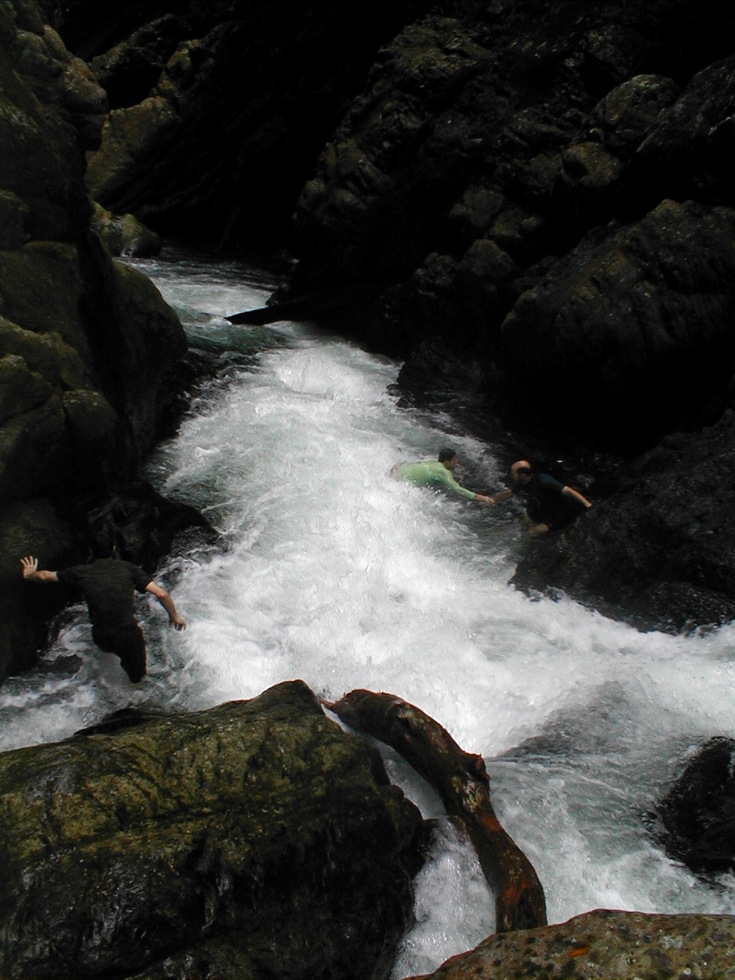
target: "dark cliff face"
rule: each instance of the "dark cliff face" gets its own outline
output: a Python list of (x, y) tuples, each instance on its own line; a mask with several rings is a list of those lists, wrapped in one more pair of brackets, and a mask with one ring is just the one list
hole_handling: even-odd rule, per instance
[(100, 153), (90, 160), (88, 182), (95, 201), (116, 212), (130, 211), (162, 234), (229, 247), (243, 242), (282, 243), (290, 238), (292, 207), (317, 155), (360, 88), (379, 47), (390, 40), (403, 24), (430, 6), (425, 0), (382, 0), (362, 9), (331, 0), (300, 6), (278, 0), (263, 5), (226, 0), (116, 4), (112, 10), (87, 0), (75, 0), (46, 7), (69, 47), (89, 63), (111, 100)]
[(0, 236), (0, 634), (0, 678), (31, 664), (44, 633), (43, 620), (53, 607), (53, 597), (29, 597), (20, 576), (19, 556), (32, 553), (49, 565), (82, 557), (77, 513), (88, 495), (104, 503), (109, 483), (133, 479), (177, 401), (176, 365), (187, 347), (180, 322), (148, 279), (113, 262), (89, 229), (93, 208), (84, 181), (84, 153), (98, 145), (108, 100), (86, 64), (66, 49), (58, 34), (46, 25), (35, 3), (0, 4)]
[(666, 431), (713, 422), (726, 407), (735, 343), (726, 327), (733, 308), (729, 215), (731, 205), (729, 113), (735, 31), (732, 15), (719, 5), (675, 2), (503, 0), (432, 5), (418, 0), (373, 5), (364, 15), (327, 1), (294, 11), (279, 3), (259, 7), (237, 2), (125, 4), (105, 17), (91, 0), (45, 5), (69, 46), (88, 61), (111, 100), (98, 151), (88, 154), (87, 185), (94, 200), (116, 212), (131, 211), (163, 234), (223, 245), (289, 245), (301, 259), (290, 289), (293, 297), (350, 287), (350, 316), (332, 315), (338, 329), (347, 318), (358, 338), (407, 360), (400, 384), (414, 397), (452, 386), (456, 355), (468, 366), (479, 398), (513, 425), (546, 423), (585, 442), (627, 452), (650, 445)]
[[(370, 340), (407, 356), (404, 384), (422, 389), (412, 370), (417, 348), (435, 347), (433, 376), (441, 377), (441, 351), (460, 349), (485, 379), (485, 396), (513, 422), (544, 420), (590, 443), (627, 451), (649, 445), (668, 430), (715, 420), (726, 404), (733, 357), (730, 231), (731, 186), (728, 178), (731, 65), (712, 63), (728, 53), (732, 35), (731, 17), (687, 4), (517, 2), (455, 7), (456, 17), (429, 16), (406, 28), (379, 56), (367, 84), (324, 151), (298, 202), (297, 219), (305, 248), (296, 288), (306, 291), (344, 281), (371, 279), (383, 287), (382, 304), (370, 327)], [(718, 368), (705, 385), (690, 379), (713, 363)]]

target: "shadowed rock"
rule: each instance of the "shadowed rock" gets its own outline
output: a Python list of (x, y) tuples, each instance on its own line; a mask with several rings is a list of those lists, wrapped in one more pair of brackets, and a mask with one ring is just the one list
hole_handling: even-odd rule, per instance
[(662, 832), (657, 835), (670, 855), (696, 872), (728, 871), (735, 867), (735, 776), (732, 769), (735, 758), (735, 743), (732, 739), (721, 737), (708, 740), (688, 761), (675, 783), (657, 805), (656, 810), (662, 825)]
[[(630, 452), (650, 445), (671, 429), (714, 421), (728, 402), (733, 353), (727, 328), (735, 307), (732, 280), (730, 93), (733, 85), (731, 61), (719, 62), (731, 24), (715, 17), (706, 29), (689, 3), (531, 3), (495, 4), (454, 3), (451, 17), (427, 16), (408, 26), (381, 53), (365, 86), (325, 149), (297, 204), (297, 225), (304, 244), (304, 259), (294, 274), (294, 292), (305, 292), (326, 282), (365, 280), (384, 284), (373, 327), (354, 324), (353, 332), (406, 358), (405, 378), (416, 388), (422, 348), (442, 341), (484, 377), (474, 396), (504, 414), (508, 422)], [(427, 375), (423, 392), (442, 394), (457, 375), (452, 361)], [(454, 386), (461, 395), (464, 376)]]
[(556, 416), (564, 419), (568, 431), (594, 431), (597, 441), (625, 450), (648, 446), (667, 430), (700, 426), (718, 419), (728, 404), (735, 349), (735, 335), (730, 328), (735, 293), (735, 210), (666, 201), (632, 226), (593, 235), (583, 241), (519, 299), (501, 327), (504, 361), (519, 395), (540, 414), (542, 406), (553, 404)]
[(304, 8), (280, 0), (264, 5), (233, 4), (228, 0), (181, 0), (172, 14), (171, 4), (155, 0), (102, 10), (98, 3), (73, 0), (62, 9), (51, 3), (49, 12), (70, 48), (90, 62), (111, 100), (99, 151), (90, 156), (88, 185), (95, 200), (117, 212), (131, 212), (162, 234), (230, 246), (239, 242), (289, 237), (288, 224), (298, 192), (317, 154), (361, 85), (376, 53), (405, 22), (430, 7), (428, 0), (379, 0), (363, 10), (346, 8), (337, 0), (323, 0)]
[(0, 635), (0, 678), (29, 667), (45, 638), (47, 616), (58, 607), (60, 596), (38, 595), (29, 600), (18, 575), (18, 557), (33, 552), (50, 568), (82, 560), (90, 542), (69, 522), (82, 497), (137, 477), (143, 459), (180, 411), (179, 364), (187, 347), (181, 323), (149, 280), (136, 271), (112, 261), (90, 229), (93, 207), (84, 183), (85, 153), (98, 145), (108, 100), (86, 64), (67, 50), (57, 33), (44, 23), (38, 4), (29, 2), (0, 3), (0, 274)]
[(659, 629), (676, 632), (725, 623), (735, 618), (735, 533), (732, 516), (735, 500), (735, 415), (729, 410), (716, 425), (699, 433), (681, 433), (667, 437), (660, 446), (620, 465), (592, 497), (595, 505), (567, 529), (527, 548), (511, 582), (523, 590), (553, 593), (558, 589), (610, 615), (645, 629)]
[(377, 752), (327, 719), (312, 692), (300, 681), (276, 686), (257, 698), (191, 714), (120, 717), (58, 744), (0, 754), (0, 932), (0, 974), (5, 977), (84, 978), (120, 976), (313, 980), (358, 975), (366, 980), (388, 977), (396, 945), (408, 923), (412, 901), (411, 883), (401, 861), (421, 820), (418, 811), (387, 779)]

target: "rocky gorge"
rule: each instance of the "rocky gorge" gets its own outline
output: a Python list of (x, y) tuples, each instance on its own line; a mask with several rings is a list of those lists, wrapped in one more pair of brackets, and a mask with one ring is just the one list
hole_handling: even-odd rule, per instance
[[(405, 360), (398, 386), (404, 399), (452, 407), (458, 394), (477, 405), (477, 428), (505, 444), (509, 461), (521, 455), (557, 460), (604, 505), (554, 541), (548, 554), (529, 555), (517, 582), (556, 588), (652, 627), (676, 630), (726, 621), (734, 615), (728, 520), (718, 522), (719, 572), (705, 584), (694, 563), (673, 562), (672, 607), (656, 604), (657, 572), (642, 559), (628, 565), (628, 580), (646, 600), (628, 611), (615, 574), (621, 555), (614, 548), (588, 547), (586, 533), (605, 535), (603, 526), (625, 497), (638, 511), (620, 538), (661, 557), (657, 520), (677, 524), (695, 551), (704, 545), (718, 508), (700, 508), (702, 486), (683, 487), (692, 475), (676, 454), (665, 455), (671, 483), (681, 487), (687, 516), (636, 483), (646, 454), (668, 438), (683, 433), (690, 443), (727, 438), (732, 372), (732, 197), (729, 178), (732, 20), (710, 4), (694, 13), (689, 3), (498, 3), (377, 7), (368, 33), (355, 28), (352, 66), (331, 58), (326, 73), (318, 54), (343, 32), (338, 8), (326, 3), (292, 23), (283, 52), (297, 67), (299, 91), (249, 39), (267, 37), (275, 22), (232, 17), (228, 5), (185, 4), (182, 16), (167, 15), (167, 4), (98, 25), (87, 4), (70, 2), (55, 18), (113, 96), (98, 149), (88, 153), (86, 182), (93, 199), (116, 214), (131, 211), (158, 232), (226, 245), (269, 238), (280, 226), (280, 241), (299, 255), (294, 271), (274, 299), (273, 318), (282, 304), (330, 325), (348, 308), (350, 329), (360, 341)], [(222, 90), (238, 105), (224, 141), (209, 138)], [(727, 478), (716, 480), (718, 501), (730, 494)], [(248, 74), (238, 73), (234, 52), (248, 59)], [(308, 107), (295, 125), (296, 105)]]
[[(30, 666), (63, 597), (29, 605), (16, 569), (19, 553), (41, 553), (48, 565), (82, 559), (111, 528), (129, 557), (153, 570), (178, 530), (203, 524), (199, 515), (159, 497), (140, 478), (140, 463), (158, 438), (175, 424), (191, 372), (180, 323), (148, 280), (112, 258), (103, 225), (134, 224), (140, 248), (155, 248), (158, 235), (235, 249), (289, 249), (299, 258), (263, 317), (294, 306), (328, 326), (347, 322), (359, 342), (402, 359), (400, 397), (461, 412), (464, 424), (502, 444), (507, 457), (555, 458), (596, 503), (584, 519), (523, 555), (513, 582), (526, 591), (558, 590), (640, 628), (684, 632), (735, 619), (733, 508), (734, 206), (731, 178), (734, 21), (719, 4), (515, 1), (377, 4), (355, 19), (328, 1), (286, 19), (280, 3), (255, 12), (236, 2), (132, 3), (113, 9), (82, 0), (60, 4), (15, 0), (0, 6), (0, 372), (0, 538), (3, 677)], [(409, 842), (419, 823), (362, 747), (342, 745), (307, 692), (297, 687), (244, 706), (223, 706), (209, 719), (175, 719), (186, 732), (154, 762), (150, 745), (172, 731), (172, 719), (131, 719), (71, 742), (4, 758), (4, 970), (10, 976), (387, 976), (392, 950), (410, 908)], [(436, 976), (611, 976), (735, 975), (731, 919), (593, 913), (582, 922), (495, 936), (468, 958), (442, 967)], [(291, 767), (318, 757), (300, 784), (281, 758), (245, 749), (242, 725), (272, 726), (286, 698), (297, 740), (317, 728), (324, 743), (285, 747)], [(258, 824), (234, 820), (226, 785), (263, 770), (262, 783), (283, 792)], [(321, 813), (311, 830), (285, 823), (286, 789)], [(324, 782), (335, 764), (349, 814), (332, 812)], [(316, 906), (325, 940), (318, 954), (304, 947)], [(294, 906), (309, 926), (295, 939), (279, 916)], [(726, 815), (733, 785), (722, 779), (714, 808)], [(177, 790), (149, 792), (167, 768), (173, 769)], [(70, 880), (79, 883), (86, 902), (66, 909)], [(719, 848), (732, 855), (730, 823), (723, 819)], [(375, 850), (362, 850), (366, 824), (378, 830)], [(256, 731), (250, 744), (285, 744)], [(168, 896), (159, 914), (151, 910), (160, 889)], [(334, 909), (348, 893), (355, 907)], [(354, 766), (365, 783), (350, 785)]]

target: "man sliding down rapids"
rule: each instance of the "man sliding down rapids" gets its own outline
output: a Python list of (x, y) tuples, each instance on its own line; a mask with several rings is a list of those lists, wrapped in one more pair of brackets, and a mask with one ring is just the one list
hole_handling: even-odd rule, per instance
[(445, 486), (464, 499), (476, 501), (489, 506), (492, 502), (489, 497), (472, 491), (460, 485), (453, 476), (453, 471), (457, 463), (457, 456), (455, 450), (448, 448), (444, 448), (439, 451), (438, 460), (426, 460), (415, 462), (407, 462), (394, 465), (390, 472), (392, 478), (402, 481), (408, 481), (418, 486), (431, 485)]

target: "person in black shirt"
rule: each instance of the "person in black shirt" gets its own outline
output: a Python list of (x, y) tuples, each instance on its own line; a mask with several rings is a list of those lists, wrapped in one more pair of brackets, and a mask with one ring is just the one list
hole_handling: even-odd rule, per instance
[(511, 465), (512, 487), (504, 489), (490, 498), (492, 503), (502, 502), (517, 494), (523, 494), (526, 498), (526, 511), (531, 525), (530, 534), (536, 535), (560, 528), (571, 521), (575, 515), (576, 506), (569, 507), (570, 503), (588, 509), (592, 507), (592, 503), (578, 491), (564, 484), (549, 474), (534, 471), (528, 460), (518, 460)]
[(57, 572), (38, 568), (38, 560), (31, 555), (20, 559), (23, 578), (33, 582), (60, 582), (78, 588), (86, 599), (94, 642), (100, 649), (117, 655), (132, 683), (138, 683), (146, 673), (147, 661), (145, 639), (135, 617), (134, 592), (154, 594), (168, 614), (171, 625), (178, 630), (184, 630), (186, 623), (179, 615), (170, 594), (155, 582), (138, 566), (130, 562), (113, 558), (100, 558), (86, 565), (77, 565)]

